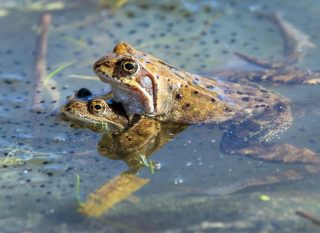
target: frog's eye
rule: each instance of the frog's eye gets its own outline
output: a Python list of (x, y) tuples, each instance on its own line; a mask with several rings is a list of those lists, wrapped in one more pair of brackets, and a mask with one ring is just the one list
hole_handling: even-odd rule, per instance
[(96, 99), (94, 100), (92, 100), (89, 105), (89, 111), (93, 114), (103, 114), (108, 107), (106, 102), (104, 100)]
[(135, 74), (133, 73), (137, 72), (139, 66), (138, 65), (135, 61), (131, 61), (125, 60), (127, 61), (123, 61), (121, 65), (122, 65), (122, 69), (130, 74)]

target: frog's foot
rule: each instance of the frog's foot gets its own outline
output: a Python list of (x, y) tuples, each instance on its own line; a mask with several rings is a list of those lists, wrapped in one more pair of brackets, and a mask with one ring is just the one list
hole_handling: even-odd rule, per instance
[[(232, 155), (239, 155), (252, 157), (267, 161), (289, 163), (302, 163), (304, 166), (282, 172), (275, 175), (269, 175), (261, 177), (255, 177), (233, 184), (229, 187), (224, 187), (217, 189), (212, 187), (212, 190), (208, 190), (208, 194), (213, 195), (222, 194), (226, 194), (239, 191), (251, 187), (278, 183), (283, 182), (299, 180), (304, 178), (308, 174), (314, 175), (320, 173), (320, 156), (314, 152), (306, 148), (299, 148), (289, 144), (275, 144), (255, 143), (247, 143), (243, 141), (237, 144), (229, 140), (224, 139), (221, 145), (222, 152)], [(245, 146), (241, 146), (242, 143)]]
[(320, 84), (320, 72), (318, 71), (314, 71), (298, 69), (299, 68), (293, 67), (295, 68), (283, 69), (265, 71), (265, 74), (261, 77), (259, 81), (263, 81), (266, 80), (270, 81), (274, 83), (285, 84), (300, 84), (315, 85)]
[[(269, 138), (263, 136), (264, 134), (261, 135), (257, 138), (252, 137), (249, 131), (245, 131), (245, 124), (240, 124), (231, 128), (225, 133), (220, 145), (221, 151), (228, 154), (234, 155), (238, 155), (247, 156), (268, 161), (273, 161), (287, 163), (319, 164), (320, 164), (320, 155), (306, 148), (300, 148), (290, 144), (273, 144), (261, 140)], [(269, 131), (262, 133), (266, 133), (267, 136)], [(277, 125), (275, 126), (279, 127), (282, 125)]]
[(248, 156), (268, 161), (274, 161), (286, 163), (293, 163), (316, 164), (320, 164), (320, 156), (314, 152), (306, 148), (299, 148), (294, 146), (290, 144), (273, 144), (269, 145), (264, 145), (250, 146), (243, 148), (237, 148), (233, 149), (229, 147), (223, 150), (229, 154), (234, 154)]

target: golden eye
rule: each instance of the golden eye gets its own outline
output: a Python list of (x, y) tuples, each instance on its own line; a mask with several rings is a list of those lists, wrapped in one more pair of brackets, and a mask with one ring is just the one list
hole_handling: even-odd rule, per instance
[(108, 107), (106, 102), (104, 100), (100, 99), (95, 99), (91, 101), (89, 105), (89, 111), (93, 114), (103, 114)]
[(138, 64), (134, 61), (124, 61), (123, 60), (122, 65), (123, 70), (131, 74), (134, 74), (138, 69)]

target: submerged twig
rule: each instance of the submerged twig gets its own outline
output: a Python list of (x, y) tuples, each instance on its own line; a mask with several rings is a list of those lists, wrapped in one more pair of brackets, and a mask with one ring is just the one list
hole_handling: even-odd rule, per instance
[(288, 22), (283, 19), (280, 15), (276, 14), (269, 15), (261, 15), (266, 17), (278, 27), (281, 34), (284, 39), (284, 57), (281, 59), (275, 62), (266, 61), (252, 56), (237, 52), (234, 54), (242, 59), (250, 63), (254, 64), (263, 68), (272, 69), (277, 69), (296, 65), (299, 60), (303, 58), (306, 50), (310, 48), (314, 48), (315, 46), (310, 40), (309, 36), (299, 30)]
[(273, 83), (292, 84), (304, 84), (313, 85), (320, 84), (320, 74), (319, 70), (311, 71), (307, 69), (301, 69), (296, 66), (298, 62), (302, 59), (307, 49), (315, 47), (315, 46), (310, 40), (309, 36), (299, 30), (276, 14), (262, 16), (269, 18), (279, 29), (284, 41), (284, 57), (276, 61), (268, 61), (238, 52), (234, 53), (243, 60), (259, 67), (263, 70), (237, 71), (239, 70), (220, 70), (213, 72), (215, 76), (221, 77), (230, 81), (234, 81), (236, 82), (244, 80), (250, 80), (255, 82), (272, 81)]
[(301, 217), (310, 221), (314, 224), (320, 226), (320, 218), (315, 218), (315, 217), (310, 215), (310, 214), (305, 212), (305, 211), (300, 210), (296, 210), (295, 214)]
[(37, 47), (37, 58), (34, 70), (34, 76), (35, 82), (34, 93), (32, 109), (36, 111), (41, 109), (41, 99), (43, 88), (43, 80), (46, 76), (46, 61), (47, 51), (48, 37), (48, 33), (51, 22), (51, 15), (49, 14), (44, 14), (41, 19), (39, 39)]

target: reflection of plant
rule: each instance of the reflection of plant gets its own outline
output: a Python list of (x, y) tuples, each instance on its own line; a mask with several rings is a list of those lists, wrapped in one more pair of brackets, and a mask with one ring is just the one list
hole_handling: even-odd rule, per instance
[(78, 205), (81, 207), (85, 206), (84, 205), (84, 203), (85, 202), (81, 201), (80, 192), (80, 177), (77, 173), (76, 177), (75, 192), (76, 197)]
[(100, 187), (93, 192), (89, 193), (87, 197), (85, 202), (81, 202), (79, 196), (79, 187), (80, 179), (77, 175), (77, 183), (76, 187), (77, 197), (80, 206), (79, 211), (87, 216), (99, 218), (103, 214), (108, 210), (118, 203), (128, 198), (130, 195), (138, 190), (149, 182), (149, 179), (143, 179), (133, 174), (128, 174), (124, 173), (119, 175), (108, 181)]
[(154, 171), (157, 166), (157, 165), (154, 161), (150, 160), (149, 160), (144, 156), (146, 155), (139, 155), (139, 156), (141, 159), (142, 165), (146, 167), (149, 167), (150, 169), (151, 174), (154, 174)]

